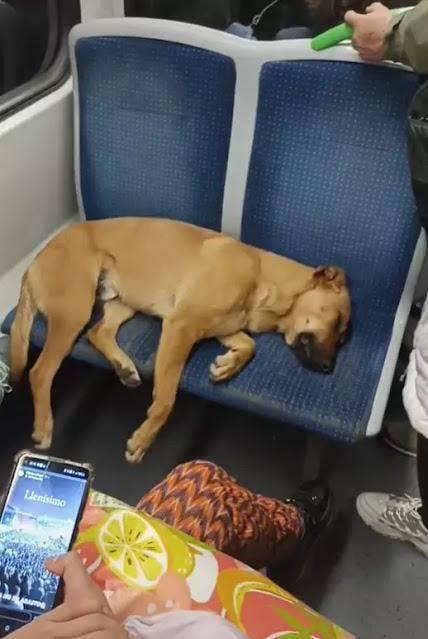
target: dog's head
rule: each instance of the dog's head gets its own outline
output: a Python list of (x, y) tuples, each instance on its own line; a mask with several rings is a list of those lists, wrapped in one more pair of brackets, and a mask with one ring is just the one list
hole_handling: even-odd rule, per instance
[(329, 373), (333, 370), (338, 349), (345, 341), (350, 321), (351, 309), (350, 295), (347, 286), (345, 273), (340, 267), (318, 267), (314, 272), (311, 287), (297, 296), (290, 312), (284, 320), (282, 327), (284, 331), (286, 343), (293, 349), (300, 362), (306, 367), (319, 372)]

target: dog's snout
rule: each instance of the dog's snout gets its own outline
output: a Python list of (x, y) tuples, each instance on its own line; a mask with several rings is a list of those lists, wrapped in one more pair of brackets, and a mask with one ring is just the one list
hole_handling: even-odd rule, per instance
[(331, 362), (324, 362), (321, 367), (321, 371), (326, 374), (328, 374), (332, 372), (333, 368), (333, 363)]
[(324, 374), (330, 374), (334, 371), (335, 361), (322, 361), (312, 360), (306, 363), (306, 367), (316, 372)]
[(298, 359), (303, 366), (315, 372), (325, 374), (329, 374), (333, 372), (335, 364), (335, 357), (328, 353), (317, 344), (312, 334), (308, 333), (303, 333), (298, 336), (293, 349)]
[(322, 362), (314, 360), (311, 360), (305, 364), (307, 368), (319, 373), (326, 374), (331, 374), (334, 369), (334, 362), (326, 361)]

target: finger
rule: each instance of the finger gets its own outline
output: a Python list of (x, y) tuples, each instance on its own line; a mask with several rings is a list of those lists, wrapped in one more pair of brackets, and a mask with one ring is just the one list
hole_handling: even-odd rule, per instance
[(361, 57), (362, 52), (364, 51), (365, 47), (361, 46), (361, 43), (359, 39), (357, 38), (353, 38), (351, 42), (352, 46), (357, 52)]
[(46, 563), (46, 567), (52, 572), (64, 580), (65, 594), (64, 602), (74, 607), (75, 603), (85, 601), (92, 606), (98, 604), (99, 609), (107, 613), (110, 610), (107, 602), (102, 592), (93, 582), (87, 573), (85, 568), (78, 554), (72, 551), (64, 556), (50, 560)]
[(82, 568), (84, 568), (79, 556), (76, 552), (73, 551), (61, 556), (49, 558), (46, 562), (46, 568), (51, 572), (60, 577), (64, 578), (66, 571), (70, 572), (70, 570), (74, 571), (78, 571)]
[[(64, 603), (58, 606), (42, 617), (56, 623), (60, 623), (72, 620), (77, 618), (102, 612), (98, 601), (91, 600), (89, 601), (76, 602), (75, 604)], [(107, 613), (110, 614), (110, 608)]]
[(352, 41), (352, 46), (356, 51), (362, 60), (367, 60), (367, 51), (366, 47), (361, 45), (361, 42), (357, 39), (354, 38)]
[(375, 2), (371, 4), (366, 8), (366, 13), (372, 13), (377, 11), (381, 8), (384, 8), (384, 5), (380, 2)]
[[(86, 635), (77, 637), (72, 639), (106, 639), (105, 633), (101, 632), (96, 632)], [(129, 635), (124, 631), (123, 631), (119, 634), (115, 633), (114, 635), (114, 639), (129, 639)]]
[[(72, 639), (111, 639), (106, 636), (105, 631), (96, 631), (96, 632), (77, 637)], [(123, 629), (114, 628), (112, 631), (111, 637), (114, 637), (114, 639), (129, 639), (130, 635)]]
[(364, 18), (364, 15), (358, 13), (353, 10), (350, 10), (345, 13), (344, 18), (345, 22), (350, 26), (354, 28), (359, 24), (360, 24), (362, 18)]
[(100, 612), (82, 616), (60, 623), (58, 622), (53, 625), (55, 639), (75, 639), (96, 633), (101, 633), (105, 636), (106, 632), (114, 627), (112, 619)]
[(366, 49), (362, 48), (364, 49), (359, 49), (358, 52), (362, 60), (366, 62), (377, 63), (383, 60), (383, 58), (382, 54), (374, 51), (370, 49)]
[(357, 37), (354, 37), (352, 41), (353, 46), (359, 53), (364, 52), (370, 50), (371, 41), (370, 40)]

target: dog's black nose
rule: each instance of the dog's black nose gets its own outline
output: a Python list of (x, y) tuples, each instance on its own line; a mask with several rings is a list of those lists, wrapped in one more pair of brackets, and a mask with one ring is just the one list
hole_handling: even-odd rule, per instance
[(328, 374), (332, 372), (333, 368), (333, 364), (331, 363), (325, 362), (324, 364), (323, 362), (321, 369), (323, 373)]

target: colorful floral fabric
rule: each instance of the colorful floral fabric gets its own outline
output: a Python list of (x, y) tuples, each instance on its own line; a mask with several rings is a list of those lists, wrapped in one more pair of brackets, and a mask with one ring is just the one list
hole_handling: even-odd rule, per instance
[(76, 547), (93, 579), (104, 590), (115, 613), (122, 622), (132, 615), (149, 616), (173, 610), (206, 610), (222, 615), (252, 639), (353, 639), (351, 635), (325, 619), (259, 573), (249, 568), (244, 564), (199, 542), (153, 518), (101, 493), (92, 492), (83, 517)]

